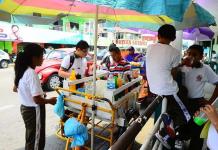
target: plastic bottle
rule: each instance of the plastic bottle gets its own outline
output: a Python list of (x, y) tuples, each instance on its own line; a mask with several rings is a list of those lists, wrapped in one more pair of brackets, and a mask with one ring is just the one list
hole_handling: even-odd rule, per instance
[[(76, 75), (75, 70), (72, 70), (71, 74), (69, 78), (70, 81), (76, 80)], [(70, 85), (69, 88), (71, 91), (75, 91), (76, 89), (76, 85)]]
[(112, 74), (109, 74), (109, 76), (107, 82), (107, 88), (110, 89), (115, 89), (115, 82), (114, 78)]
[[(204, 124), (208, 119), (206, 116), (207, 115), (203, 112), (199, 112), (201, 113), (196, 117), (194, 117), (194, 122), (198, 125), (200, 126)], [(218, 97), (211, 105), (215, 107), (216, 108), (218, 108)]]
[(122, 79), (120, 74), (118, 74), (117, 82), (118, 88), (122, 86)]
[(115, 84), (115, 88), (118, 88), (118, 84), (117, 81), (118, 77), (116, 76), (112, 77), (114, 78)]
[[(85, 83), (85, 93), (88, 94), (92, 95), (93, 93), (93, 82), (91, 81), (89, 81)], [(88, 97), (87, 95), (86, 98), (90, 99), (89, 95)]]

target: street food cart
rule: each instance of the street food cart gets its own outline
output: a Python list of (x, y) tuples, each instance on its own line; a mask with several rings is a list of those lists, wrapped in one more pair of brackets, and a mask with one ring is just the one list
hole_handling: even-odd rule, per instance
[[(95, 111), (95, 115), (96, 119), (95, 122), (94, 127), (98, 129), (94, 136), (99, 138), (105, 141), (109, 142), (110, 146), (112, 145), (114, 141), (113, 135), (116, 126), (125, 126), (125, 112), (131, 108), (135, 108), (135, 103), (139, 90), (141, 84), (140, 83), (142, 78), (140, 76), (136, 78), (116, 89), (107, 89), (107, 80), (101, 80), (98, 78), (107, 75), (106, 71), (105, 72), (97, 73), (96, 88), (96, 96), (85, 92), (81, 92), (69, 90), (69, 86), (77, 84), (85, 83), (92, 81), (94, 77), (87, 77), (82, 79), (71, 81), (64, 81), (63, 88), (59, 88), (56, 90), (59, 94), (64, 92), (65, 99), (64, 97), (65, 106), (68, 110), (74, 114), (79, 114), (77, 119), (82, 119), (82, 121), (88, 128), (90, 132), (91, 128), (91, 117), (92, 111)], [(63, 134), (61, 129), (63, 129), (64, 123), (62, 119), (60, 122), (60, 129), (56, 132), (57, 136), (63, 139), (67, 139)], [(104, 132), (109, 132), (106, 137)], [(95, 100), (95, 106), (93, 106), (93, 100)], [(69, 138), (67, 144), (69, 144)], [(80, 117), (83, 116), (83, 119)]]

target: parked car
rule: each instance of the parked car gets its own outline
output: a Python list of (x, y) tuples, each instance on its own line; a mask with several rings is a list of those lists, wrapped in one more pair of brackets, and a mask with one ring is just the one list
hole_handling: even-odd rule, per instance
[(48, 55), (53, 49), (45, 49), (45, 54), (44, 52), (43, 58), (46, 58)]
[[(58, 71), (61, 65), (62, 60), (66, 55), (71, 54), (76, 50), (73, 48), (61, 48), (59, 49), (55, 49), (50, 52), (44, 59), (43, 64), (35, 69), (36, 73), (37, 73), (41, 83), (44, 89), (45, 88), (47, 90), (53, 90), (57, 87), (60, 87), (62, 84), (62, 80), (64, 79), (59, 76), (58, 75)], [(92, 65), (90, 64), (93, 64), (92, 60), (88, 59), (88, 67)]]
[(97, 53), (97, 60), (102, 60), (102, 59), (106, 54), (108, 51), (108, 49), (99, 49)]
[(0, 68), (7, 68), (9, 63), (10, 63), (10, 58), (9, 54), (2, 50), (0, 50)]

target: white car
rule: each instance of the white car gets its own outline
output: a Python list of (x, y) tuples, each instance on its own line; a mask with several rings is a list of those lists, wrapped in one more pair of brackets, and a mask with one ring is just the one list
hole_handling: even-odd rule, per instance
[(7, 68), (9, 63), (10, 63), (10, 58), (9, 54), (5, 52), (2, 50), (0, 50), (0, 68)]

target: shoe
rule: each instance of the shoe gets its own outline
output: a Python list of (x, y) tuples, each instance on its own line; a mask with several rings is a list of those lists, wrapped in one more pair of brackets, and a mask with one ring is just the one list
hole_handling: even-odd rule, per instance
[(167, 133), (163, 127), (162, 129), (158, 131), (155, 135), (155, 136), (163, 145), (165, 147), (168, 149), (171, 149), (171, 141), (172, 143), (171, 138)]
[(161, 118), (164, 124), (164, 126), (166, 129), (167, 135), (168, 133), (171, 138), (175, 138), (176, 136), (175, 129), (174, 131), (173, 125), (173, 121), (170, 116), (166, 113), (163, 113), (161, 116)]
[(176, 139), (175, 142), (175, 146), (174, 146), (176, 150), (183, 150), (184, 141), (179, 139)]

